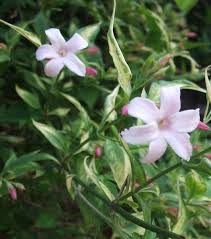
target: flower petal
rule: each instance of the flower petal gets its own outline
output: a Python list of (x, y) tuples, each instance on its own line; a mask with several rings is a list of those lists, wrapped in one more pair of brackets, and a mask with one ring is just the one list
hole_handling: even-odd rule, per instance
[(134, 117), (142, 119), (145, 123), (150, 123), (157, 120), (158, 119), (160, 115), (160, 111), (159, 110), (156, 106), (155, 103), (150, 100), (144, 98), (138, 97), (137, 97), (130, 101), (130, 102), (128, 106), (128, 114)]
[(66, 42), (66, 46), (67, 50), (72, 52), (73, 53), (74, 53), (87, 47), (88, 45), (87, 41), (77, 33), (76, 33)]
[(47, 64), (45, 66), (45, 74), (50, 77), (54, 77), (58, 75), (61, 70), (64, 66), (64, 65), (61, 59), (59, 58), (55, 58), (57, 59), (53, 59), (47, 62)]
[(176, 154), (185, 160), (189, 161), (192, 154), (192, 146), (189, 139), (190, 138), (188, 134), (186, 133), (180, 133), (172, 132), (168, 131), (168, 132), (163, 133), (163, 137), (175, 152)]
[(165, 87), (161, 89), (160, 100), (160, 109), (162, 117), (166, 117), (179, 111), (181, 107), (180, 94), (180, 89), (178, 86), (175, 86), (171, 87)]
[(144, 160), (140, 161), (143, 163), (152, 163), (159, 159), (165, 152), (167, 147), (167, 145), (166, 141), (162, 138), (157, 138), (159, 139), (154, 140), (150, 143), (148, 152), (144, 159)]
[(50, 59), (58, 57), (58, 55), (54, 48), (50, 45), (48, 44), (44, 44), (46, 45), (42, 45), (37, 49), (36, 54), (36, 59), (40, 61), (41, 60), (46, 59)]
[(180, 112), (178, 112), (171, 116), (170, 121), (170, 125), (175, 131), (180, 132), (190, 132), (197, 128), (198, 125), (200, 121), (200, 118), (199, 109), (195, 109), (197, 110), (188, 110)]
[(65, 40), (61, 34), (59, 29), (53, 28), (51, 28), (45, 31), (45, 32), (49, 40), (53, 46), (54, 47), (58, 50), (59, 50), (64, 47), (65, 43)]
[(158, 136), (158, 127), (156, 123), (153, 123), (149, 124), (141, 126), (135, 126), (128, 129), (126, 129), (122, 132), (121, 133), (123, 140), (130, 144), (144, 144), (149, 142), (157, 138)]
[(73, 54), (68, 54), (64, 59), (64, 63), (69, 69), (71, 71), (80, 76), (85, 76), (86, 72), (86, 67), (82, 61), (76, 56)]

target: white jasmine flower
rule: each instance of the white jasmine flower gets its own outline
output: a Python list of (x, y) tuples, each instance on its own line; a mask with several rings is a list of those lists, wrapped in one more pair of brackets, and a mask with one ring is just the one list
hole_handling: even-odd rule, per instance
[(86, 67), (76, 55), (77, 52), (87, 47), (88, 45), (87, 41), (81, 37), (77, 32), (66, 42), (62, 35), (61, 36), (60, 29), (52, 28), (45, 31), (46, 34), (51, 44), (42, 45), (37, 49), (36, 54), (36, 58), (40, 61), (45, 59), (49, 61), (45, 64), (45, 74), (48, 76), (53, 77), (57, 76), (64, 66), (65, 66), (71, 71), (80, 76), (85, 76), (86, 72)]
[(125, 141), (130, 144), (145, 144), (149, 143), (149, 149), (147, 154), (142, 162), (146, 163), (150, 163), (155, 162), (165, 153), (168, 143), (178, 156), (185, 160), (189, 160), (192, 154), (192, 146), (190, 142), (188, 133), (196, 129), (198, 125), (200, 120), (199, 109), (193, 110), (187, 110), (179, 112), (181, 107), (180, 94), (180, 88), (175, 86), (176, 87), (166, 87), (161, 89), (160, 102), (160, 109), (158, 109), (154, 102), (148, 99), (137, 97), (132, 100), (131, 101), (128, 106), (128, 114), (132, 116), (140, 119), (144, 121), (145, 125), (139, 126), (135, 126), (125, 130), (121, 134)]

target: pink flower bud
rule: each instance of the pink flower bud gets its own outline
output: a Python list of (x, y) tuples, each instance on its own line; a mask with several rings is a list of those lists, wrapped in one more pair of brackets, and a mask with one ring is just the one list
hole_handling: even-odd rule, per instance
[(197, 127), (199, 129), (207, 131), (211, 131), (211, 128), (207, 125), (204, 123), (200, 121)]
[(195, 38), (199, 35), (195, 32), (187, 32), (185, 35), (189, 38)]
[(211, 159), (211, 153), (208, 153), (204, 154), (205, 157), (209, 159)]
[(128, 105), (124, 105), (121, 110), (121, 115), (123, 116), (127, 116), (128, 114)]
[(178, 46), (179, 46), (180, 49), (185, 49), (184, 42), (180, 42)]
[(8, 190), (8, 191), (10, 195), (13, 200), (17, 200), (17, 192), (15, 188), (16, 187), (10, 187)]
[(91, 54), (95, 54), (99, 52), (99, 48), (95, 47), (89, 47), (91, 48), (87, 48), (87, 52)]
[(0, 49), (5, 49), (6, 47), (6, 45), (4, 43), (0, 42)]
[(96, 157), (100, 157), (102, 154), (102, 148), (99, 146), (98, 145), (95, 149), (95, 153)]
[(167, 56), (166, 56), (161, 60), (159, 64), (162, 66), (164, 66), (171, 60), (171, 56), (169, 55)]
[(86, 74), (90, 76), (95, 77), (97, 74), (97, 70), (91, 67), (86, 67)]
[(198, 145), (193, 145), (193, 150), (200, 150), (201, 147)]
[(178, 215), (178, 211), (179, 212), (178, 208), (168, 208), (167, 211), (168, 213), (175, 217), (179, 216)]

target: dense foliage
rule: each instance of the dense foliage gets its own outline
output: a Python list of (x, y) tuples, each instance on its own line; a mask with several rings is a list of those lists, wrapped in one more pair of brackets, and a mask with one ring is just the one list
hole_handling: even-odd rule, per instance
[[(0, 110), (0, 239), (93, 238), (142, 238), (146, 239), (163, 238), (210, 238), (211, 220), (210, 215), (211, 189), (209, 185), (211, 173), (210, 132), (197, 129), (191, 134), (191, 142), (194, 148), (193, 156), (189, 162), (183, 160), (174, 153), (170, 147), (162, 158), (154, 164), (142, 164), (141, 160), (147, 152), (148, 145), (127, 145), (120, 136), (120, 132), (137, 123), (135, 119), (126, 115), (121, 110), (133, 97), (140, 96), (151, 99), (159, 106), (160, 98), (160, 89), (164, 86), (179, 86), (182, 90), (182, 109), (193, 109), (200, 108), (201, 121), (208, 124), (211, 117), (209, 106), (211, 99), (211, 87), (206, 67), (210, 64), (211, 43), (211, 6), (209, 1), (185, 0), (166, 1), (162, 0), (117, 0), (116, 12), (112, 1), (94, 0), (5, 0), (0, 3), (0, 94), (1, 101)], [(35, 53), (39, 45), (49, 42), (45, 34), (45, 30), (53, 27), (58, 28), (67, 40), (76, 32), (89, 42), (89, 47), (78, 54), (80, 58), (91, 71), (83, 78), (72, 73), (65, 67), (57, 77), (51, 78), (46, 76), (43, 69), (44, 63), (36, 60)]]

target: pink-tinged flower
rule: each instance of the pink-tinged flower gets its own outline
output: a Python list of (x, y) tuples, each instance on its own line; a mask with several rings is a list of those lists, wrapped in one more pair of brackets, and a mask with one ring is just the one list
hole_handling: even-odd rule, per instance
[(188, 110), (179, 112), (181, 107), (180, 94), (180, 88), (176, 86), (174, 87), (166, 87), (161, 89), (160, 102), (160, 109), (158, 109), (154, 102), (148, 99), (139, 97), (134, 98), (128, 105), (128, 114), (134, 117), (141, 119), (145, 124), (141, 126), (135, 126), (124, 130), (121, 134), (123, 138), (127, 143), (132, 144), (145, 144), (149, 143), (149, 148), (148, 152), (143, 161), (145, 163), (150, 163), (155, 162), (165, 153), (168, 143), (178, 156), (185, 160), (189, 160), (192, 154), (192, 146), (190, 142), (188, 132), (190, 132), (197, 128), (200, 120), (199, 109), (193, 110)]
[(95, 153), (96, 157), (100, 157), (102, 154), (102, 148), (99, 146), (98, 145), (95, 149)]
[(97, 74), (97, 70), (91, 67), (86, 67), (86, 73), (88, 76), (95, 77)]
[(76, 55), (77, 52), (87, 47), (88, 45), (87, 41), (83, 38), (77, 33), (76, 33), (66, 42), (62, 35), (61, 36), (60, 29), (52, 28), (45, 31), (48, 38), (52, 45), (48, 44), (42, 45), (37, 49), (36, 54), (36, 58), (40, 61), (45, 59), (49, 61), (45, 64), (45, 74), (48, 76), (53, 77), (57, 76), (64, 66), (65, 66), (71, 71), (80, 76), (85, 76), (86, 72), (86, 68), (84, 64)]
[(10, 195), (13, 200), (17, 200), (17, 192), (15, 188), (16, 187), (10, 187), (8, 190), (8, 191)]
[(121, 110), (121, 115), (126, 116), (128, 115), (128, 105), (124, 105)]
[(207, 131), (211, 131), (211, 128), (207, 125), (204, 123), (200, 121), (197, 127), (199, 129)]
[(185, 35), (189, 38), (195, 38), (199, 35), (195, 32), (187, 32)]
[(99, 53), (99, 48), (95, 47), (90, 47), (89, 49), (88, 47), (86, 51), (90, 54), (94, 54)]

